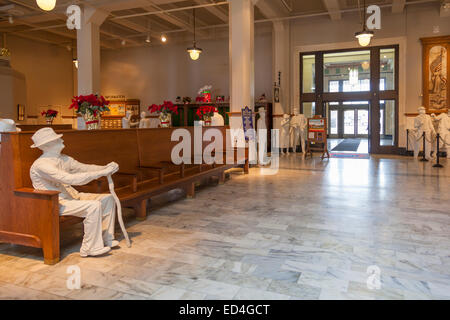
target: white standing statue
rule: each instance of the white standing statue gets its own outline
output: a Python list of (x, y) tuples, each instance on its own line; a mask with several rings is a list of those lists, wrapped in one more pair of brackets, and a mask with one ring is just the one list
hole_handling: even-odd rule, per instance
[(1, 133), (4, 132), (20, 132), (21, 130), (20, 128), (16, 128), (16, 124), (15, 124), (14, 120), (8, 119), (0, 119), (0, 143), (1, 141)]
[(122, 128), (124, 129), (128, 129), (132, 127), (135, 127), (139, 125), (139, 122), (133, 122), (131, 121), (132, 113), (131, 111), (126, 111), (126, 115), (123, 119), (122, 117)]
[(305, 155), (306, 146), (307, 124), (307, 119), (303, 114), (299, 114), (297, 110), (295, 109), (294, 111), (294, 115), (291, 120), (291, 140), (293, 145), (294, 153), (299, 143), (301, 143), (303, 155)]
[(447, 109), (447, 113), (442, 113), (437, 117), (435, 118), (438, 123), (438, 132), (440, 135), (441, 140), (440, 141), (440, 148), (442, 145), (442, 148), (446, 150), (448, 160), (449, 158), (450, 160), (450, 109)]
[(149, 128), (151, 127), (151, 123), (149, 118), (148, 120), (146, 117), (146, 113), (145, 111), (141, 113), (141, 118), (139, 124), (139, 128)]
[[(267, 153), (267, 131), (266, 116), (266, 112), (265, 108), (260, 108), (258, 112), (259, 116), (259, 118), (257, 121), (257, 130), (259, 147), (258, 152), (258, 160), (259, 164), (264, 165), (268, 164), (267, 163), (264, 158)], [(261, 136), (261, 137), (258, 135), (264, 135), (263, 137)]]
[(436, 136), (435, 128), (434, 127), (432, 117), (426, 114), (426, 109), (423, 107), (419, 107), (418, 110), (419, 114), (414, 120), (414, 127), (413, 131), (412, 136), (414, 152), (414, 157), (418, 158), (420, 148), (423, 144), (423, 139), (422, 137), (425, 132), (425, 150), (422, 150), (425, 154), (426, 159), (430, 160), (432, 158), (431, 154), (434, 147), (434, 143)]
[(214, 112), (214, 114), (212, 118), (211, 119), (211, 126), (223, 126), (225, 125), (224, 118), (218, 112)]
[(114, 197), (108, 194), (94, 194), (80, 193), (71, 186), (81, 186), (101, 177), (108, 177), (118, 171), (119, 167), (117, 163), (112, 162), (105, 166), (89, 165), (83, 164), (66, 155), (60, 153), (65, 147), (61, 136), (55, 133), (52, 128), (44, 128), (37, 131), (32, 137), (34, 143), (30, 148), (38, 148), (44, 152), (33, 164), (30, 170), (30, 177), (35, 190), (46, 190), (59, 191), (60, 216), (74, 216), (84, 218), (84, 235), (80, 253), (82, 257), (103, 255), (119, 244), (114, 238), (115, 213), (116, 203)]
[(290, 115), (286, 114), (284, 114), (281, 123), (281, 139), (280, 143), (281, 153), (284, 154), (284, 148), (288, 149), (287, 150), (288, 155), (289, 154), (290, 140)]

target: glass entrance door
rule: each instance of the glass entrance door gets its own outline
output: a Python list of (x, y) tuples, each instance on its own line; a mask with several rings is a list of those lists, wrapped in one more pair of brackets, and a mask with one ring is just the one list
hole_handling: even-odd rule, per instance
[(369, 104), (367, 101), (357, 102), (351, 102), (347, 101), (345, 102), (334, 102), (326, 103), (326, 115), (329, 120), (330, 118), (328, 132), (330, 138), (368, 138), (369, 134)]
[(399, 118), (398, 114), (399, 62), (398, 56), (399, 50), (399, 45), (327, 51), (300, 53), (300, 105), (302, 113), (320, 115), (328, 118), (328, 126), (329, 138), (334, 139), (357, 138), (367, 138), (369, 153), (398, 153), (398, 128)]

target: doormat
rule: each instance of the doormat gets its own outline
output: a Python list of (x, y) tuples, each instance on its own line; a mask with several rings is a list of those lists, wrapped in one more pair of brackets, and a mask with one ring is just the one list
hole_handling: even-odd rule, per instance
[(333, 149), (330, 151), (345, 151), (356, 152), (358, 149), (361, 142), (361, 140), (359, 139), (347, 139), (343, 141)]
[(332, 158), (337, 158), (358, 159), (370, 159), (370, 155), (368, 154), (349, 153), (331, 153), (330, 156)]

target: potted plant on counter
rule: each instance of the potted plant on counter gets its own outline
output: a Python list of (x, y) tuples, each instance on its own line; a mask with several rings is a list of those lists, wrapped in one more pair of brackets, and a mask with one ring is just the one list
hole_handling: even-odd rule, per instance
[(204, 125), (207, 126), (211, 126), (212, 121), (212, 117), (213, 117), (215, 112), (219, 112), (218, 111), (214, 106), (201, 106), (197, 109), (196, 113), (198, 117), (204, 121)]
[(160, 105), (158, 105), (154, 104), (148, 107), (148, 109), (150, 113), (159, 113), (160, 125), (163, 128), (167, 128), (171, 127), (171, 114), (173, 113), (178, 115), (178, 107), (175, 105), (170, 101), (164, 101), (164, 103)]
[(42, 113), (40, 114), (45, 117), (47, 125), (52, 125), (53, 119), (57, 117), (58, 111), (50, 109), (49, 109), (45, 111), (40, 112)]
[(103, 96), (99, 96), (94, 94), (76, 96), (72, 99), (72, 103), (69, 109), (75, 109), (77, 113), (82, 115), (86, 124), (86, 130), (92, 130), (99, 129), (101, 114), (106, 111), (110, 111), (108, 107), (109, 103)]

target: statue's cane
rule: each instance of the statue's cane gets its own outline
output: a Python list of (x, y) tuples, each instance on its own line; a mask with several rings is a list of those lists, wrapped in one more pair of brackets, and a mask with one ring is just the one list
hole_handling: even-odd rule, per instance
[(121, 204), (119, 199), (115, 192), (114, 185), (111, 175), (108, 175), (107, 177), (109, 185), (109, 188), (110, 192), (114, 199), (116, 203), (117, 211), (117, 215), (120, 226), (128, 247), (131, 247), (131, 242), (130, 240), (123, 221), (122, 210)]

